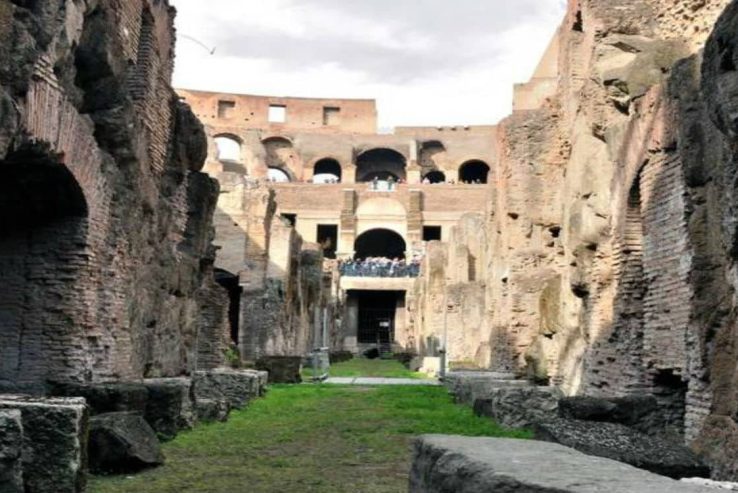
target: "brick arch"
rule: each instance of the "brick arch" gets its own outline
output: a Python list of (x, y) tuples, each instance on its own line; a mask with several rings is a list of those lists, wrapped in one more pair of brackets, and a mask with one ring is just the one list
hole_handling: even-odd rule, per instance
[(290, 176), (291, 182), (302, 177), (302, 171), (301, 160), (299, 156), (292, 140), (282, 136), (273, 136), (262, 139), (262, 145), (264, 149), (264, 161), (267, 169), (278, 169), (284, 172)]

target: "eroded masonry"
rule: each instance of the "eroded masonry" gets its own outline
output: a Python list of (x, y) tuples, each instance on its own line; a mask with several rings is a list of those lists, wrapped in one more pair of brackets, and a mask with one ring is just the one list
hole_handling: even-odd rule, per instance
[[(452, 365), (514, 372), (561, 388), (565, 393), (610, 396), (651, 393), (668, 412), (672, 431), (707, 455), (721, 476), (736, 474), (735, 372), (734, 223), (734, 126), (732, 111), (736, 80), (733, 25), (738, 7), (726, 1), (681, 1), (674, 5), (656, 1), (591, 1), (569, 1), (568, 13), (530, 82), (516, 86), (513, 115), (493, 127), (399, 128), (391, 135), (377, 134), (373, 101), (279, 98), (178, 91), (205, 124), (211, 145), (206, 170), (223, 185), (216, 213), (217, 270), (230, 279), (241, 307), (232, 311), (232, 331), (247, 359), (270, 353), (304, 353), (311, 344), (358, 352), (377, 345), (434, 357), (445, 348)], [(417, 277), (403, 267), (414, 262), (422, 264)]]
[[(569, 0), (567, 14), (530, 82), (516, 86), (513, 114), (495, 126), (398, 128), (391, 134), (378, 134), (374, 101), (275, 98), (171, 89), (175, 13), (165, 0), (0, 0), (0, 171), (0, 390), (18, 395), (0, 395), (0, 428), (11, 445), (0, 444), (5, 472), (0, 481), (10, 491), (83, 491), (89, 414), (96, 434), (110, 432), (109, 422), (131, 422), (166, 439), (199, 420), (220, 419), (263, 392), (266, 374), (222, 367), (272, 356), (304, 357), (317, 346), (356, 353), (371, 349), (412, 353), (431, 366), (443, 352), (451, 367), (502, 371), (574, 395), (608, 398), (648, 394), (658, 401), (666, 434), (701, 453), (716, 478), (738, 479), (738, 299), (738, 212), (735, 184), (738, 177), (738, 2), (725, 0)], [(50, 438), (59, 427), (68, 430), (63, 441)]]

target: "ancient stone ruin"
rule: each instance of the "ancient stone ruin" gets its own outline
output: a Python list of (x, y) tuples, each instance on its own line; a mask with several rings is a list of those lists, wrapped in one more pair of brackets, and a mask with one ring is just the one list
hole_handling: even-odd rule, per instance
[[(282, 98), (172, 89), (175, 11), (166, 0), (0, 0), (0, 229), (0, 491), (84, 491), (87, 467), (102, 471), (135, 470), (162, 462), (157, 444), (202, 420), (219, 420), (264, 392), (266, 372), (228, 368), (246, 361), (295, 381), (301, 360), (313, 350), (403, 352), (444, 375), (448, 385), (458, 400), (505, 424), (534, 427), (539, 438), (569, 446), (543, 446), (537, 453), (558, 455), (574, 472), (585, 463), (617, 483), (616, 466), (590, 458), (594, 454), (674, 477), (709, 474), (715, 479), (738, 480), (737, 229), (738, 1), (721, 0), (569, 0), (567, 14), (531, 80), (515, 87), (514, 112), (499, 124), (479, 127), (405, 127), (388, 134), (377, 133), (376, 104), (370, 100)], [(466, 462), (439, 469), (441, 459), (467, 454), (480, 472), (506, 463), (492, 453), (473, 458), (477, 444), (430, 436), (417, 444), (412, 491), (446, 491), (437, 484), (457, 485)], [(601, 437), (604, 429), (649, 450), (605, 450), (581, 441), (581, 436)], [(563, 488), (554, 471), (529, 482), (535, 488)], [(661, 491), (661, 479), (637, 471), (638, 487)], [(135, 441), (127, 455), (105, 443)], [(658, 462), (647, 457), (655, 449), (666, 451)], [(51, 439), (51, 429), (63, 429), (63, 439)]]

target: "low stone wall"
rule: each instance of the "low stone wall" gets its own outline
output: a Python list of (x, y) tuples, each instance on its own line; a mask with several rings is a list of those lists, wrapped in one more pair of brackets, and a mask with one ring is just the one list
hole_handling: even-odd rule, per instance
[(519, 492), (586, 493), (597, 491), (612, 493), (630, 493), (639, 492), (660, 493), (716, 493), (716, 489), (676, 481), (629, 466), (612, 460), (589, 456), (560, 445), (537, 441), (494, 438), (473, 438), (453, 436), (428, 435), (416, 440), (410, 477), (409, 493), (479, 493), (491, 491)]

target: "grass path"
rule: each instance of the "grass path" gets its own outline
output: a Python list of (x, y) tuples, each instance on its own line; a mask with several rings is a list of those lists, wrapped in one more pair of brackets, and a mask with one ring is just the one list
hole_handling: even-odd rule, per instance
[(177, 493), (190, 492), (215, 493), (336, 492), (398, 493), (407, 490), (407, 475), (410, 464), (410, 446), (414, 436), (425, 433), (444, 433), (477, 436), (507, 436), (528, 437), (526, 432), (501, 429), (486, 419), (475, 417), (469, 408), (454, 405), (443, 387), (359, 387), (297, 385), (272, 387), (266, 397), (251, 404), (248, 409), (232, 413), (229, 422), (200, 425), (195, 430), (180, 434), (174, 441), (164, 445), (167, 462), (163, 467), (130, 477), (92, 478), (89, 491), (93, 493)]
[[(355, 358), (351, 360), (330, 365), (329, 376), (334, 377), (370, 377), (393, 378), (401, 378), (422, 379), (429, 378), (425, 374), (411, 371), (406, 368), (399, 362), (395, 360), (390, 360), (359, 358)], [(306, 379), (312, 376), (312, 370), (309, 368), (305, 368), (302, 373)]]

